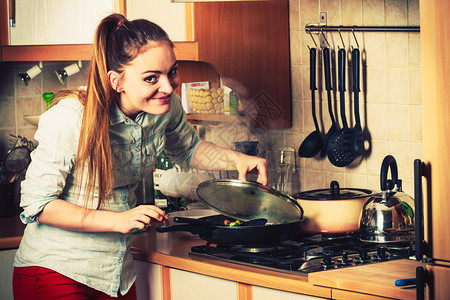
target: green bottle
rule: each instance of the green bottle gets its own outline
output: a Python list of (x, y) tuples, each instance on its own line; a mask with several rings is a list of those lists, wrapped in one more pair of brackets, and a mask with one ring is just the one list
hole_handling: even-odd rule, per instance
[(154, 191), (154, 201), (155, 205), (162, 209), (167, 213), (174, 211), (179, 210), (181, 203), (181, 198), (172, 197), (164, 195), (161, 191), (159, 186), (161, 179), (162, 174), (167, 170), (171, 169), (175, 166), (175, 162), (173, 161), (163, 152), (156, 159), (153, 173)]
[(55, 94), (52, 92), (47, 92), (42, 95), (42, 96), (46, 103), (46, 110), (48, 110), (50, 106), (51, 105), (54, 98), (55, 98)]

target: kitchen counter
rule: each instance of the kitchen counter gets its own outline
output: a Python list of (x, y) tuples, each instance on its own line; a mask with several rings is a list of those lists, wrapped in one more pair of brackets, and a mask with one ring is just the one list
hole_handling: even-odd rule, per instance
[(18, 248), (26, 225), (21, 222), (19, 216), (15, 216), (13, 217), (0, 217), (0, 250), (12, 249), (13, 248)]
[(416, 266), (425, 264), (405, 259), (347, 268), (311, 273), (307, 276), (302, 274), (295, 274), (268, 270), (246, 266), (189, 255), (190, 247), (198, 245), (204, 245), (205, 241), (190, 233), (184, 232), (156, 233), (153, 228), (146, 232), (134, 234), (132, 251), (136, 260), (149, 262), (168, 267), (220, 278), (242, 283), (297, 293), (305, 294), (328, 298), (339, 298), (347, 292), (358, 292), (361, 297), (373, 295), (380, 297), (399, 299), (416, 299), (415, 288), (401, 288), (394, 285), (395, 280), (415, 277)]
[[(327, 298), (339, 298), (342, 293), (355, 292), (382, 297), (398, 299), (415, 299), (415, 289), (395, 287), (394, 283), (396, 279), (411, 278), (415, 277), (415, 271), (416, 267), (423, 264), (415, 261), (405, 260), (398, 260), (354, 267), (311, 273), (307, 276), (302, 274), (296, 274), (267, 270), (204, 258), (189, 255), (190, 247), (198, 245), (202, 245), (206, 242), (191, 233), (183, 232), (157, 233), (152, 227), (148, 231), (134, 234), (132, 250), (135, 259), (141, 261), (157, 264), (165, 267), (178, 269), (246, 284), (259, 286), (291, 292)], [(18, 248), (25, 226), (17, 217), (1, 217), (0, 222), (0, 250)]]

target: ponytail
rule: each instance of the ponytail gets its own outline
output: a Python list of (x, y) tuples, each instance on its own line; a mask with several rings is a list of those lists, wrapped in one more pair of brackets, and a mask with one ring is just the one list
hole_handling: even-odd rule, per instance
[(122, 73), (126, 65), (151, 46), (151, 42), (165, 42), (173, 48), (173, 44), (164, 30), (152, 22), (143, 19), (130, 21), (120, 14), (112, 14), (103, 19), (97, 27), (93, 47), (93, 54), (88, 73), (87, 90), (85, 94), (80, 94), (79, 98), (84, 106), (76, 164), (77, 182), (85, 184), (85, 207), (94, 198), (95, 188), (98, 187), (98, 202), (97, 209), (101, 208), (112, 194), (113, 182), (112, 154), (109, 133), (109, 110), (114, 104), (119, 102), (120, 95), (110, 85), (107, 72), (111, 70)]

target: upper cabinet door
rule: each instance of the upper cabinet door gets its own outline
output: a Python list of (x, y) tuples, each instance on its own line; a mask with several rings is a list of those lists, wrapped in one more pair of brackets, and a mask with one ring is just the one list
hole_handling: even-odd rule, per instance
[(15, 26), (9, 28), (9, 45), (41, 45), (64, 44), (88, 44), (92, 43), (95, 29), (101, 19), (114, 11), (113, 0), (48, 0), (44, 1), (40, 0), (8, 0), (9, 8), (13, 7), (16, 9), (8, 9), (10, 15), (7, 17), (14, 20)]
[(191, 24), (192, 20), (190, 13), (191, 4), (179, 3), (174, 3), (170, 0), (126, 0), (126, 14), (128, 19), (131, 20), (142, 18), (147, 19), (161, 26), (167, 33), (172, 41), (192, 41), (192, 28)]

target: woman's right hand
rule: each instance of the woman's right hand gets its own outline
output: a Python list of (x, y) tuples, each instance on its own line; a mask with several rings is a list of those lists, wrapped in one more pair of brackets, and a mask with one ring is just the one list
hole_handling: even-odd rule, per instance
[(167, 214), (158, 207), (153, 205), (140, 205), (132, 209), (119, 213), (116, 219), (116, 227), (114, 231), (120, 232), (125, 234), (130, 232), (135, 229), (145, 230), (147, 226), (151, 226), (156, 223), (161, 222), (168, 219)]

